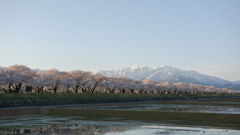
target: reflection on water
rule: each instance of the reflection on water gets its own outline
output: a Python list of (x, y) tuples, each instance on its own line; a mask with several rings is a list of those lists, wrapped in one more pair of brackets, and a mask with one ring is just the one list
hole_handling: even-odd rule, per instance
[[(138, 121), (133, 121), (127, 120), (123, 118), (93, 118), (77, 116), (62, 117), (39, 115), (32, 115), (30, 116), (4, 117), (0, 117), (0, 134), (3, 135), (30, 134), (48, 134), (61, 135), (70, 134), (68, 135), (77, 134), (82, 134), (86, 135), (90, 134), (101, 135), (105, 134), (108, 135), (147, 135), (145, 134), (152, 135), (160, 134), (169, 135), (188, 135), (192, 134), (197, 135), (203, 134), (220, 135), (240, 135), (240, 130), (224, 129), (220, 129), (213, 127), (184, 127), (162, 124), (164, 123), (145, 123)], [(133, 103), (131, 104), (119, 104), (97, 105), (92, 105), (69, 107), (68, 106), (61, 108), (70, 109), (68, 108), (74, 109), (84, 108), (91, 109), (103, 109), (126, 110), (139, 110), (146, 111), (150, 110), (159, 111), (170, 111), (193, 112), (227, 113), (231, 114), (233, 113), (240, 114), (240, 108), (237, 106), (224, 106), (202, 105), (185, 105), (163, 104), (149, 103), (143, 104), (139, 104)]]
[(137, 122), (133, 121), (124, 121), (120, 122), (108, 121), (96, 121), (80, 120), (84, 118), (80, 117), (64, 117), (58, 118), (60, 117), (46, 116), (40, 116), (34, 115), (36, 116), (28, 116), (14, 117), (0, 118), (0, 134), (6, 135), (25, 134), (56, 134), (54, 135), (63, 134), (99, 134), (99, 135), (111, 132), (122, 132), (133, 129), (138, 128), (142, 123)]
[(60, 117), (46, 116), (22, 116), (20, 117), (9, 117), (0, 119), (0, 134), (3, 135), (29, 134), (45, 134), (64, 135), (68, 134), (69, 135), (79, 134), (90, 135), (88, 134), (101, 135), (105, 134), (108, 135), (154, 135), (158, 134), (171, 135), (187, 135), (191, 134), (198, 135), (202, 134), (221, 135), (240, 135), (240, 130), (224, 129), (218, 129), (211, 127), (180, 127), (168, 125), (152, 123), (146, 123), (131, 121), (123, 121), (119, 122), (109, 121), (94, 121), (80, 120), (83, 118), (73, 117), (64, 117), (58, 118)]
[(53, 134), (57, 135), (61, 134), (85, 134), (89, 135), (94, 134), (105, 134), (109, 132), (121, 132), (125, 131), (129, 129), (128, 127), (124, 127), (118, 126), (120, 127), (115, 127), (95, 125), (87, 125), (69, 124), (58, 124), (56, 125), (51, 125), (39, 126), (28, 128), (16, 128), (10, 129), (0, 130), (0, 134), (12, 135), (17, 134)]
[(90, 109), (103, 109), (122, 110), (140, 110), (145, 111), (149, 110), (162, 111), (172, 111), (191, 112), (197, 112), (216, 113), (223, 113), (236, 114), (240, 114), (240, 108), (235, 106), (222, 106), (204, 105), (182, 105), (166, 104), (162, 104), (148, 103), (146, 104), (132, 104), (116, 105), (100, 106), (93, 106), (75, 107), (71, 107), (71, 109), (81, 109), (85, 108)]
[(240, 130), (222, 129), (218, 129), (211, 127), (180, 127), (168, 125), (152, 123), (146, 123), (131, 121), (127, 121), (125, 120), (120, 122), (108, 121), (91, 121), (81, 120), (77, 117), (61, 117), (63, 118), (48, 116), (22, 116), (20, 117), (9, 117), (0, 119), (0, 134), (3, 135), (29, 134), (47, 134), (62, 135), (69, 134), (67, 135), (78, 134), (82, 134), (87, 135), (91, 134), (98, 135), (104, 135), (102, 134), (111, 135), (153, 135), (159, 134), (170, 135), (188, 135), (192, 134), (197, 135), (203, 134), (220, 135), (240, 135)]
[(201, 127), (184, 127), (168, 126), (150, 125), (145, 125), (138, 128), (132, 130), (128, 130), (124, 132), (116, 133), (113, 132), (105, 134), (108, 135), (194, 135), (204, 135), (202, 134), (211, 135), (239, 135), (240, 133), (240, 131), (238, 130), (219, 129), (212, 128), (206, 127), (205, 128)]

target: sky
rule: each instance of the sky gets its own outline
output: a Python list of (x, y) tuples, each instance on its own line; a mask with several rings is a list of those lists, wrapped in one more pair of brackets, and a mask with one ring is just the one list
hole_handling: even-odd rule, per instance
[(100, 70), (115, 69), (137, 65), (145, 65), (150, 67), (169, 66), (186, 70), (194, 70), (207, 75), (213, 76), (232, 81), (240, 80), (240, 0), (73, 0), (69, 1), (65, 0), (10, 0), (0, 0), (0, 67), (7, 67), (16, 64), (22, 64), (34, 69), (37, 68), (45, 70), (49, 69), (56, 68), (62, 71), (81, 70), (96, 72)]

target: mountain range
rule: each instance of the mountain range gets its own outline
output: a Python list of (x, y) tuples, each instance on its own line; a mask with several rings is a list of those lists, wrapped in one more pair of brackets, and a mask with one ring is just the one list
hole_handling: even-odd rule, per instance
[(215, 77), (202, 74), (196, 71), (188, 71), (172, 67), (167, 66), (163, 66), (154, 68), (145, 66), (133, 66), (131, 67), (121, 68), (117, 70), (101, 70), (96, 73), (106, 76), (115, 77), (120, 76), (124, 76), (131, 79), (144, 81), (150, 79), (154, 81), (161, 82), (167, 82), (174, 83), (178, 82), (189, 83), (211, 86), (222, 87), (227, 84), (230, 88), (230, 84), (239, 85), (240, 87), (240, 82), (238, 81), (233, 82)]

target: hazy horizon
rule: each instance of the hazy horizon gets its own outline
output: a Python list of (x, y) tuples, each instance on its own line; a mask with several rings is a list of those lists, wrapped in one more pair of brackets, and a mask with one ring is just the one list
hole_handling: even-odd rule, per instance
[(240, 80), (240, 20), (240, 0), (198, 0), (194, 1), (190, 0), (153, 0), (149, 1), (141, 0), (126, 0), (116, 1), (106, 0), (98, 1), (74, 0), (70, 1), (56, 0), (49, 1), (45, 0), (38, 1), (16, 0), (1, 0), (0, 3), (0, 62), (0, 66), (7, 67), (16, 64), (26, 65), (33, 69), (38, 68), (44, 70), (56, 68), (62, 71), (78, 70), (84, 70), (94, 72), (101, 70), (116, 69), (138, 65), (145, 65), (151, 67), (158, 67), (164, 65), (185, 70), (193, 70), (206, 75), (213, 76), (223, 79), (233, 81)]

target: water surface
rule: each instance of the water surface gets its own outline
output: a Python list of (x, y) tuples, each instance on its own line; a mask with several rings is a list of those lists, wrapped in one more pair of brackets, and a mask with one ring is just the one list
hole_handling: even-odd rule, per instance
[(137, 121), (133, 121), (121, 119), (114, 119), (111, 120), (107, 119), (98, 121), (92, 120), (86, 120), (86, 117), (60, 117), (52, 116), (34, 115), (29, 116), (11, 117), (0, 118), (0, 134), (3, 135), (28, 134), (79, 134), (110, 135), (147, 135), (145, 134), (152, 135), (160, 134), (175, 135), (207, 134), (216, 135), (240, 135), (240, 130), (226, 129), (222, 129), (214, 127), (187, 127), (172, 125), (161, 123), (146, 123)]

